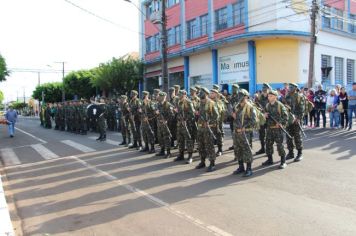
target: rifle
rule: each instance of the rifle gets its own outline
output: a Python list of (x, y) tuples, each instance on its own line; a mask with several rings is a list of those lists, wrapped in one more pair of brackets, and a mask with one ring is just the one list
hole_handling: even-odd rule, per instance
[[(246, 135), (245, 131), (240, 132), (242, 133), (246, 143), (249, 148), (250, 153), (253, 155), (253, 151), (251, 147), (250, 143)], [(242, 126), (241, 120), (239, 123), (241, 127), (241, 129), (245, 128), (246, 127)]]
[(160, 120), (162, 120), (166, 122), (162, 122), (164, 126), (164, 127), (166, 130), (170, 138), (172, 138), (173, 137), (170, 131), (166, 121), (161, 113), (160, 114)]
[[(307, 138), (307, 136), (305, 132), (300, 123), (301, 122), (297, 122), (299, 128), (305, 138)], [(289, 111), (290, 115), (292, 115), (293, 119), (294, 121), (296, 116), (291, 112), (291, 107), (286, 104), (285, 105), (286, 107)]]
[(189, 139), (191, 139), (191, 135), (189, 131), (187, 126), (186, 121), (184, 118), (184, 108), (183, 110), (183, 115), (181, 115), (179, 116), (183, 126), (187, 134)]
[(271, 118), (275, 123), (279, 125), (282, 131), (291, 139), (292, 139), (291, 135), (287, 132), (285, 128), (272, 116), (269, 114), (269, 116), (268, 114), (269, 118)]
[(130, 115), (129, 118), (131, 121), (134, 132), (136, 133), (137, 131), (136, 125), (134, 120), (134, 116), (132, 115)]
[(216, 139), (217, 141), (217, 139), (212, 130), (211, 129), (210, 125), (209, 124), (209, 120), (208, 119), (204, 119), (201, 115), (202, 120), (208, 125), (206, 126), (209, 132), (215, 141)]
[(147, 110), (146, 106), (144, 109), (144, 112), (145, 118), (148, 120), (146, 121), (148, 126), (149, 131), (152, 135), (154, 137), (155, 136), (154, 131), (153, 131), (148, 119)]

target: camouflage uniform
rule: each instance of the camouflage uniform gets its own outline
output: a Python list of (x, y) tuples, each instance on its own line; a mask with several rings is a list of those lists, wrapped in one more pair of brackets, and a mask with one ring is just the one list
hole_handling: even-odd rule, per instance
[(51, 117), (52, 113), (51, 108), (49, 104), (47, 104), (47, 106), (45, 110), (45, 128), (47, 128), (51, 129), (52, 127)]
[(216, 143), (218, 147), (217, 156), (221, 156), (222, 154), (222, 149), (224, 136), (223, 125), (223, 121), (225, 116), (226, 108), (225, 104), (218, 95), (219, 95), (218, 91), (215, 89), (214, 89), (210, 91), (213, 92), (215, 92), (217, 95), (214, 101), (219, 114), (218, 124), (217, 127), (214, 127), (213, 130), (216, 137)]
[[(251, 141), (249, 138), (253, 132), (253, 128), (256, 126), (257, 120), (256, 111), (252, 104), (247, 101), (248, 92), (242, 88), (241, 94), (243, 95), (238, 104), (234, 107), (236, 117), (234, 121), (234, 137), (233, 135), (234, 143), (234, 149), (235, 157), (238, 161), (239, 165), (238, 169), (233, 174), (238, 174), (245, 171), (244, 164), (245, 162), (247, 165), (246, 171), (244, 176), (247, 177), (252, 175), (252, 171), (251, 167), (253, 159), (253, 155), (251, 147)], [(240, 104), (244, 99), (245, 96), (245, 102), (242, 106), (242, 103)]]
[[(155, 142), (156, 144), (160, 143), (158, 141), (158, 131), (157, 122), (157, 118), (155, 115), (153, 123), (153, 128), (155, 135)], [(152, 102), (154, 107), (157, 107), (158, 102), (157, 99), (159, 95), (160, 91), (160, 89), (154, 89), (154, 94), (152, 96)]]
[(59, 109), (56, 103), (55, 102), (54, 107), (53, 111), (54, 113), (53, 116), (54, 114), (55, 126), (55, 130), (59, 130), (60, 120), (59, 111), (58, 111)]
[(198, 146), (201, 162), (196, 168), (199, 169), (205, 167), (205, 161), (207, 157), (210, 161), (210, 165), (208, 171), (215, 171), (215, 161), (216, 157), (214, 145), (214, 140), (213, 133), (212, 129), (217, 127), (218, 123), (219, 115), (215, 102), (208, 98), (209, 90), (202, 88), (200, 94), (201, 101), (199, 110), (198, 131)]
[[(170, 120), (168, 124), (170, 130), (172, 135), (171, 142), (171, 147), (175, 147), (174, 143), (177, 138), (177, 117), (175, 113), (172, 118)], [(178, 96), (175, 96), (174, 91), (175, 93), (175, 89), (173, 87), (169, 89), (169, 101), (171, 105), (175, 108), (177, 107), (178, 100), (179, 100)]]
[(102, 112), (99, 116), (97, 120), (97, 124), (99, 131), (100, 136), (99, 137), (97, 140), (101, 141), (105, 141), (106, 139), (106, 135), (107, 125), (106, 120), (107, 122), (107, 106), (104, 102), (102, 98), (101, 100), (101, 103), (99, 105), (101, 108)]
[[(155, 151), (154, 145), (155, 143), (155, 135), (152, 127), (154, 127), (154, 123), (155, 113), (154, 114), (155, 108), (153, 102), (149, 99), (148, 98), (149, 94), (146, 90), (145, 92), (144, 90), (143, 95), (148, 97), (142, 101), (141, 110), (141, 123), (142, 133), (143, 139), (145, 143), (145, 148), (141, 151), (144, 152), (150, 151), (150, 153), (154, 153)], [(151, 149), (149, 149), (149, 145), (151, 145)]]
[[(262, 93), (255, 102), (263, 111), (264, 113), (267, 104), (268, 102), (268, 91), (270, 88), (271, 87), (267, 84), (264, 84), (264, 90), (267, 94), (265, 95)], [(261, 149), (255, 153), (257, 155), (265, 153), (266, 134), (266, 128), (267, 128), (266, 124), (262, 125), (261, 125), (259, 129), (259, 138), (261, 145)]]
[(300, 124), (304, 116), (305, 108), (305, 101), (301, 95), (296, 91), (297, 87), (297, 85), (292, 83), (291, 85), (290, 83), (290, 90), (285, 99), (286, 103), (289, 107), (290, 109), (290, 113), (294, 115), (296, 119), (298, 119), (299, 125), (296, 120), (294, 123), (289, 125), (287, 128), (288, 133), (292, 136), (292, 139), (287, 137), (287, 145), (289, 152), (287, 158), (287, 159), (291, 159), (294, 158), (294, 143), (295, 143), (296, 148), (298, 152), (297, 157), (296, 155), (295, 161), (299, 161), (303, 158), (302, 155), (302, 151), (303, 147), (301, 131)]
[[(169, 121), (171, 120), (174, 115), (173, 110), (173, 106), (169, 102), (165, 100), (166, 101), (159, 102), (156, 109), (159, 113), (157, 119), (158, 132), (158, 136), (159, 142), (161, 149), (160, 153), (157, 154), (157, 156), (165, 156), (166, 158), (170, 157), (170, 153), (172, 134), (168, 126)], [(161, 92), (159, 97), (165, 97), (167, 93)], [(165, 154), (165, 151), (167, 151), (167, 154)]]
[[(194, 95), (195, 96), (191, 96), (190, 99), (193, 105), (195, 112), (198, 112), (200, 107), (200, 100), (198, 96)], [(197, 139), (197, 131), (198, 131), (196, 123), (195, 123), (193, 127), (191, 135), (192, 137), (193, 143), (195, 143)], [(191, 88), (191, 94), (193, 90), (193, 92), (197, 92), (198, 91), (194, 88)], [(195, 121), (198, 121), (198, 116), (195, 115)]]
[[(284, 135), (280, 125), (284, 127), (286, 126), (288, 119), (288, 114), (286, 109), (284, 105), (280, 102), (276, 100), (273, 104), (272, 103), (268, 103), (265, 108), (265, 112), (267, 113), (269, 118), (266, 121), (267, 130), (266, 145), (266, 153), (269, 159), (261, 165), (273, 165), (273, 160), (272, 156), (273, 154), (273, 145), (276, 141), (278, 153), (281, 158), (281, 168), (285, 168), (285, 157), (286, 155), (283, 144), (283, 139)], [(272, 91), (269, 93), (277, 97), (278, 95), (276, 91)]]
[[(235, 132), (234, 131), (234, 120), (231, 115), (232, 115), (234, 107), (238, 104), (241, 98), (241, 94), (239, 92), (239, 85), (237, 84), (233, 84), (232, 86), (233, 92), (230, 98), (229, 103), (229, 107), (227, 108), (229, 115), (228, 119), (230, 122), (230, 129), (233, 137)], [(229, 147), (229, 150), (234, 150), (234, 146), (235, 144), (233, 141), (233, 146)], [(234, 142), (234, 137), (233, 140)]]
[(122, 100), (120, 104), (121, 115), (120, 120), (121, 132), (123, 140), (121, 144), (120, 145), (127, 145), (131, 143), (131, 136), (129, 124), (130, 123), (130, 119), (129, 104), (127, 101), (127, 96), (123, 95), (121, 97)]
[(107, 121), (108, 125), (108, 129), (111, 131), (114, 131), (116, 129), (115, 108), (115, 103), (112, 99), (107, 106), (108, 114)]
[(80, 127), (81, 133), (82, 135), (86, 135), (87, 134), (88, 126), (88, 122), (87, 124), (88, 120), (87, 109), (88, 103), (87, 105), (86, 101), (83, 101), (81, 105), (80, 106), (80, 117), (81, 123)]
[[(131, 131), (133, 135), (134, 142), (132, 146), (129, 148), (139, 148), (139, 150), (142, 146), (141, 135), (141, 116), (139, 112), (139, 108), (141, 107), (141, 102), (139, 98), (135, 97), (131, 99), (129, 103), (130, 113), (130, 123)], [(137, 91), (134, 91), (134, 90), (130, 93), (137, 96), (138, 95)]]
[[(177, 108), (177, 137), (179, 152), (179, 156), (174, 160), (177, 161), (184, 160), (184, 155), (185, 145), (187, 145), (187, 151), (189, 155), (187, 163), (192, 163), (192, 155), (194, 148), (194, 141), (192, 137), (192, 134), (194, 130), (196, 125), (195, 120), (195, 110), (193, 104), (188, 98), (184, 97), (178, 101)], [(178, 93), (180, 97), (186, 96), (186, 92), (187, 91), (183, 90)]]

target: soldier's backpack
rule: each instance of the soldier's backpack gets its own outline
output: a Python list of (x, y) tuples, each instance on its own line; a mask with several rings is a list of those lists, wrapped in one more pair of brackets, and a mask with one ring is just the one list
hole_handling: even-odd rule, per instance
[(248, 117), (251, 117), (251, 113), (250, 115), (251, 109), (246, 109), (249, 107), (255, 110), (256, 114), (256, 127), (255, 125), (254, 129), (258, 129), (266, 123), (266, 119), (262, 110), (254, 103), (250, 101), (246, 103), (249, 105), (247, 106), (245, 106), (244, 110)]
[[(286, 106), (286, 110), (288, 115), (287, 120), (287, 126), (288, 126), (294, 123), (294, 119), (295, 119), (294, 115), (290, 112), (290, 109)], [(282, 113), (281, 109), (282, 110), (281, 106), (285, 106), (283, 103), (279, 102), (277, 102), (278, 106), (277, 105), (277, 110), (280, 116)], [(266, 107), (268, 110), (269, 103), (267, 103)]]

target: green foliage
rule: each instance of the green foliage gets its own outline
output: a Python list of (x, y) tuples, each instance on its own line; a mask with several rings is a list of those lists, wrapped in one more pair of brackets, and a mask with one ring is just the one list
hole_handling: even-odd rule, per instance
[[(57, 102), (62, 101), (62, 90), (63, 86), (61, 82), (56, 82), (52, 83), (47, 83), (37, 86), (33, 93), (32, 97), (39, 100), (42, 100), (42, 90), (44, 93), (44, 101), (47, 102)], [(73, 95), (69, 93), (66, 93), (66, 99), (69, 100), (69, 99), (73, 99)]]
[(4, 98), (3, 92), (1, 90), (0, 92), (0, 104), (3, 102)]
[(0, 55), (0, 82), (3, 81), (5, 81), (7, 76), (9, 75), (9, 71), (7, 69), (6, 63), (4, 58), (3, 58), (1, 54)]
[(12, 105), (13, 109), (20, 110), (28, 106), (26, 105), (28, 104), (21, 102), (14, 102), (10, 105)]
[(92, 85), (90, 80), (94, 79), (94, 74), (92, 70), (80, 70), (82, 71), (77, 71), (69, 73), (64, 79), (64, 86), (66, 93), (76, 95), (80, 98), (89, 98), (94, 95), (95, 95), (96, 90)]

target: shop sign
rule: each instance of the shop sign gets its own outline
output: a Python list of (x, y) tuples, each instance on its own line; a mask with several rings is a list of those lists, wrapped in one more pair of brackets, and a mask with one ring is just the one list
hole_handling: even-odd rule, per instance
[(248, 54), (246, 53), (242, 53), (240, 54), (232, 55), (219, 58), (218, 67), (219, 65), (219, 78), (220, 84), (230, 84), (244, 82), (249, 82), (249, 67)]

